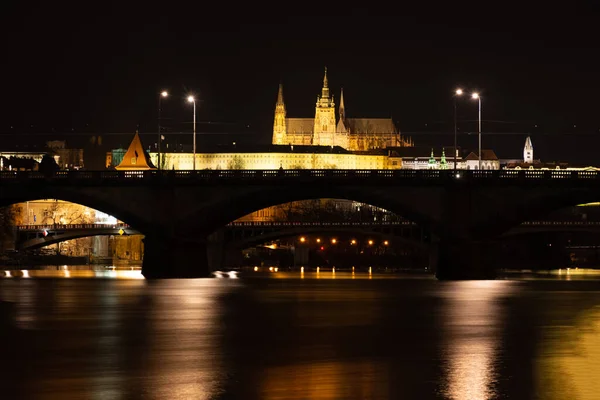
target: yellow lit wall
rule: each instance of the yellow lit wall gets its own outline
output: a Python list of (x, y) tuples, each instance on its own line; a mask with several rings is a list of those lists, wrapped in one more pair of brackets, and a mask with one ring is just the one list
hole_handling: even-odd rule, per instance
[[(385, 155), (339, 154), (323, 154), (294, 153), (196, 153), (196, 170), (208, 169), (215, 170), (223, 169), (273, 170), (281, 167), (285, 169), (399, 169), (403, 167), (399, 158), (392, 161)], [(193, 168), (193, 154), (187, 153), (162, 153), (161, 158), (166, 157), (162, 164), (162, 169), (188, 170)], [(150, 157), (153, 163), (157, 163), (157, 153), (150, 153)]]

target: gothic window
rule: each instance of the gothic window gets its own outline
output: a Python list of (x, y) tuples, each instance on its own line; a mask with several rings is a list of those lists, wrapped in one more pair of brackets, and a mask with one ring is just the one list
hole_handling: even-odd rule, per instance
[(323, 125), (322, 129), (323, 131), (327, 131), (327, 125)]
[(136, 157), (132, 157), (131, 160), (131, 164), (134, 165), (136, 164)]

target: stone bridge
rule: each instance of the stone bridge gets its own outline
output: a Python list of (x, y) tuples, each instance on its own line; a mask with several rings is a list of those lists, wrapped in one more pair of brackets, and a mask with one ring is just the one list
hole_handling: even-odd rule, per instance
[(493, 277), (495, 272), (486, 268), (487, 242), (527, 220), (537, 220), (553, 211), (566, 207), (600, 200), (600, 173), (593, 171), (549, 171), (479, 170), (454, 172), (447, 170), (220, 170), (214, 171), (60, 171), (50, 176), (34, 172), (0, 172), (0, 206), (37, 199), (52, 198), (82, 204), (114, 216), (145, 235), (145, 255), (143, 273), (148, 278), (208, 276), (208, 238), (212, 233), (241, 217), (259, 209), (292, 201), (323, 198), (347, 199), (370, 204), (393, 212), (414, 222), (437, 237), (438, 258), (436, 274), (439, 279), (480, 279)]
[(17, 226), (16, 239), (16, 250), (31, 250), (73, 239), (94, 236), (111, 236), (141, 234), (141, 233), (125, 224), (70, 224), (66, 225), (27, 225)]

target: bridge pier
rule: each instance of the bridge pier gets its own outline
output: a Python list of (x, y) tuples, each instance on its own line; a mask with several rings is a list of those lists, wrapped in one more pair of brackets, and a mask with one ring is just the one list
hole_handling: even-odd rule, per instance
[(143, 276), (148, 279), (189, 278), (199, 278), (211, 276), (208, 263), (206, 242), (202, 241), (193, 241), (182, 239), (178, 239), (159, 237), (147, 236), (143, 239), (144, 243), (144, 254), (142, 270)]
[(495, 279), (495, 266), (492, 261), (493, 248), (490, 242), (469, 240), (462, 241), (442, 240), (437, 243), (432, 243), (432, 250), (437, 254), (436, 267), (436, 277), (440, 280), (486, 280)]

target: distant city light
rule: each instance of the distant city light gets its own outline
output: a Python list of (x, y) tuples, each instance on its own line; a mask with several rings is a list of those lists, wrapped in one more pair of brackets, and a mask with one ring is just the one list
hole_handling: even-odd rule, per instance
[(321, 241), (320, 237), (319, 239), (318, 237), (316, 240), (317, 243), (320, 243)]
[(369, 245), (373, 245), (373, 240), (369, 240), (368, 243)]
[(463, 90), (461, 89), (457, 89), (455, 93), (455, 94), (460, 96), (461, 95), (463, 94)]
[(352, 239), (351, 242), (352, 245), (355, 245), (356, 244), (356, 240), (354, 239)]
[(306, 240), (306, 238), (305, 237), (301, 237), (300, 240), (300, 242), (304, 243)]
[(386, 246), (390, 245), (389, 244), (389, 243), (386, 239), (384, 242), (385, 247)]
[(332, 240), (331, 238), (331, 243), (334, 244), (338, 243), (337, 242), (337, 239), (333, 238)]
[(472, 96), (473, 99), (477, 99), (479, 98), (479, 94), (477, 93), (473, 93)]
[(168, 92), (166, 91), (162, 91), (161, 94), (162, 97), (166, 97), (168, 96)]
[(191, 103), (195, 102), (195, 98), (192, 96), (188, 96), (187, 100), (189, 100), (187, 101)]

